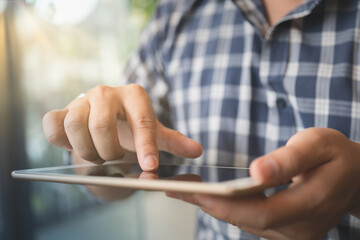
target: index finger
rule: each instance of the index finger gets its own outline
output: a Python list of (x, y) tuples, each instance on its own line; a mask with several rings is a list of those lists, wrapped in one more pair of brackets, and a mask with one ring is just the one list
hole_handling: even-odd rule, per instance
[(134, 139), (135, 147), (140, 166), (145, 171), (152, 171), (157, 169), (158, 165), (158, 149), (156, 139), (156, 122), (151, 103), (149, 98), (145, 90), (141, 87), (137, 85), (132, 85), (127, 88), (128, 92), (124, 98), (124, 106), (125, 116), (130, 126)]

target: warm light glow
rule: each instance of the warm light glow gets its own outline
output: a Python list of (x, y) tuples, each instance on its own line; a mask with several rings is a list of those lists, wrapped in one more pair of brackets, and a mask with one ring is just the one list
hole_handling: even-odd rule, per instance
[(72, 25), (77, 24), (81, 22), (87, 18), (91, 14), (98, 4), (98, 0), (75, 0), (77, 1), (71, 0), (37, 0), (34, 4), (35, 11), (44, 19), (52, 23), (57, 25), (68, 24)]
[(7, 1), (0, 0), (0, 14), (4, 12), (6, 7)]

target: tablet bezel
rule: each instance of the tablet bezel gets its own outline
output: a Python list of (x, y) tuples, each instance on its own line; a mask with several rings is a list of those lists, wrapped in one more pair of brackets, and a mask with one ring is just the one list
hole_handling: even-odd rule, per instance
[[(175, 180), (158, 179), (154, 180), (149, 179), (127, 178), (123, 178), (104, 176), (98, 176), (76, 175), (53, 173), (48, 173), (51, 171), (65, 169), (72, 169), (95, 166), (94, 164), (89, 163), (87, 164), (64, 166), (18, 170), (12, 172), (12, 177), (16, 179), (20, 179), (38, 181), (53, 182), (71, 184), (76, 184), (111, 187), (126, 188), (140, 190), (167, 191), (172, 192), (193, 193), (214, 195), (223, 196), (235, 196), (248, 195), (263, 191), (268, 187), (263, 184), (260, 184), (250, 177), (241, 178), (237, 179), (215, 183), (207, 182), (192, 182), (179, 180), (173, 181)], [(124, 161), (118, 160), (105, 164), (130, 163)], [(180, 166), (194, 166), (187, 164), (174, 164)], [(225, 168), (221, 166), (206, 166), (204, 167)], [(241, 168), (231, 167), (229, 168), (244, 169), (248, 168)]]

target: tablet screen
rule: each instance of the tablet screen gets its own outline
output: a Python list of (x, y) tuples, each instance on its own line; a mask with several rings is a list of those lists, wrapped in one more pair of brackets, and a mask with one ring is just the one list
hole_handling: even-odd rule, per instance
[(143, 172), (137, 162), (117, 160), (117, 161), (109, 162), (100, 166), (90, 164), (77, 166), (54, 167), (52, 168), (36, 169), (24, 170), (39, 174), (64, 175), (72, 175), (95, 176), (107, 177), (126, 178), (139, 178), (144, 179), (148, 178), (155, 179), (178, 180), (210, 182), (220, 182), (249, 177), (249, 170), (246, 168), (226, 167), (216, 166), (210, 166), (187, 164), (181, 164), (162, 161), (157, 171), (153, 172)]

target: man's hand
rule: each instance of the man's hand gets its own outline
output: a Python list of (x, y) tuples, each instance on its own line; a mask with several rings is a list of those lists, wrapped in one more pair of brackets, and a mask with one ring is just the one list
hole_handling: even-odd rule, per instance
[(244, 230), (269, 239), (319, 239), (329, 231), (347, 212), (359, 217), (360, 201), (360, 144), (351, 141), (339, 132), (331, 129), (311, 128), (294, 135), (288, 142), (286, 146), (279, 149), (254, 161), (250, 167), (251, 176), (259, 182), (276, 185), (292, 182), (288, 189), (277, 193), (269, 197), (261, 195), (235, 199), (200, 195), (178, 194), (167, 194), (198, 205), (207, 213), (219, 219), (233, 224)]
[(73, 101), (63, 110), (51, 111), (44, 116), (43, 123), (44, 132), (48, 141), (54, 145), (67, 150), (73, 150), (80, 158), (97, 163), (101, 163), (105, 160), (113, 160), (121, 157), (124, 153), (124, 149), (137, 152), (137, 156), (142, 169), (147, 171), (155, 170), (158, 166), (158, 150), (166, 151), (181, 157), (192, 158), (200, 156), (202, 152), (201, 146), (196, 142), (188, 138), (176, 131), (165, 127), (158, 121), (154, 115), (149, 97), (144, 89), (138, 85), (133, 84), (126, 86), (118, 87), (114, 88), (105, 86), (100, 86), (95, 88), (83, 97), (78, 98)]

